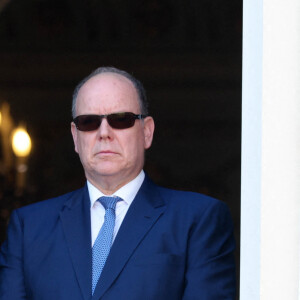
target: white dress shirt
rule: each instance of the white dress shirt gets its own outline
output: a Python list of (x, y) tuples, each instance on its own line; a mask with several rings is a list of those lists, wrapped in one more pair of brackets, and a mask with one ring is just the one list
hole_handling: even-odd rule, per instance
[[(116, 216), (114, 232), (113, 236), (113, 240), (114, 240), (129, 208), (144, 180), (145, 174), (143, 170), (142, 170), (137, 177), (122, 187), (110, 196), (117, 196), (123, 199), (123, 201), (118, 201), (116, 205)], [(87, 184), (91, 203), (90, 214), (91, 212), (91, 240), (93, 245), (102, 226), (104, 221), (105, 210), (101, 203), (97, 201), (100, 197), (105, 196), (104, 194), (88, 181), (87, 180)]]

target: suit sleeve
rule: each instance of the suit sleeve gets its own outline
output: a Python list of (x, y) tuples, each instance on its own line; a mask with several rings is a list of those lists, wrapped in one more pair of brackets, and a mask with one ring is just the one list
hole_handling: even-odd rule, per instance
[(0, 299), (14, 300), (18, 300), (27, 299), (25, 290), (23, 270), (23, 248), (22, 244), (23, 240), (23, 234), (22, 225), (19, 217), (17, 211), (14, 211), (10, 218), (10, 222), (7, 233), (7, 238), (1, 247), (0, 254)]
[(235, 264), (233, 252), (235, 247), (233, 232), (233, 226), (230, 214), (226, 205), (221, 202), (216, 202), (210, 207), (199, 217), (199, 221), (191, 229), (188, 246), (187, 266), (185, 280), (185, 288), (182, 300), (188, 300), (210, 300), (214, 299), (231, 300), (235, 300), (235, 291), (236, 287), (235, 276)]

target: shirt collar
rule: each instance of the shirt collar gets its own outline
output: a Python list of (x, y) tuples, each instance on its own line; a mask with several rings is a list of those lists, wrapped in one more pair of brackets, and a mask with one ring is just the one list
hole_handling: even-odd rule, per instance
[[(142, 169), (138, 176), (115, 192), (110, 196), (117, 196), (123, 199), (126, 203), (126, 204), (130, 205), (134, 199), (144, 180), (145, 176), (145, 174), (143, 170)], [(97, 200), (101, 197), (104, 196), (108, 196), (104, 194), (91, 183), (87, 180), (87, 183), (91, 205), (91, 208)]]

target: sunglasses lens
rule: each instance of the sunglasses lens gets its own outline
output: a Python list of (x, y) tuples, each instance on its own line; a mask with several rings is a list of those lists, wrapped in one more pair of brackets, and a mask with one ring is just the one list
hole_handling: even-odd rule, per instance
[(126, 113), (121, 113), (111, 114), (107, 116), (107, 120), (109, 124), (112, 128), (119, 129), (124, 129), (129, 128), (133, 126), (135, 122), (135, 115), (132, 113), (128, 113), (124, 112)]
[(94, 115), (82, 115), (75, 118), (74, 121), (78, 130), (83, 131), (92, 131), (98, 129), (101, 123), (101, 118), (98, 117), (100, 116)]
[(140, 119), (146, 117), (141, 115), (136, 115), (130, 112), (125, 112), (123, 113), (117, 113), (106, 115), (82, 115), (78, 116), (73, 120), (78, 130), (83, 131), (92, 131), (96, 130), (100, 127), (102, 119), (102, 118), (106, 118), (108, 123), (112, 128), (117, 129), (126, 129), (134, 126), (135, 122), (136, 119)]

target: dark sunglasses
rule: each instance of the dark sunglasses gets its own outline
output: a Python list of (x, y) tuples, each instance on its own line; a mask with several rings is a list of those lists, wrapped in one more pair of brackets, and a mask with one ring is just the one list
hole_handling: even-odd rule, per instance
[(81, 131), (92, 131), (98, 129), (100, 126), (103, 118), (106, 118), (108, 123), (112, 128), (117, 129), (126, 129), (134, 126), (135, 120), (138, 119), (143, 119), (147, 116), (145, 115), (140, 114), (136, 114), (129, 112), (124, 112), (120, 113), (116, 113), (104, 115), (80, 115), (73, 119), (73, 121), (75, 124), (77, 129)]

